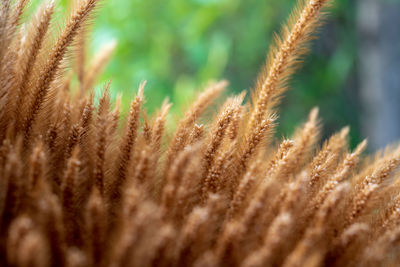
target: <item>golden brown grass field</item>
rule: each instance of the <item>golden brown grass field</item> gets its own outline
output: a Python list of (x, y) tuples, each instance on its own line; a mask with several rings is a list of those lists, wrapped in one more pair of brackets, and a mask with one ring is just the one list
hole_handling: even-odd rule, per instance
[[(265, 66), (260, 72), (248, 102), (244, 102), (245, 93), (228, 97), (209, 121), (199, 120), (204, 112), (229, 84), (225, 81), (210, 82), (180, 119), (172, 135), (166, 133), (165, 126), (171, 104), (166, 100), (154, 115), (148, 116), (143, 108), (145, 81), (141, 84), (132, 100), (127, 118), (121, 117), (120, 100), (110, 103), (109, 83), (105, 84), (101, 97), (94, 100), (93, 84), (111, 55), (112, 47), (98, 53), (88, 65), (84, 49), (86, 31), (98, 0), (78, 0), (62, 28), (57, 31), (52, 19), (55, 5), (54, 1), (44, 1), (28, 23), (20, 24), (20, 18), (29, 0), (1, 0), (0, 8), (0, 266), (7, 266), (232, 266), (398, 266), (400, 262), (400, 181), (396, 172), (400, 161), (400, 147), (394, 145), (369, 156), (362, 154), (368, 143), (364, 140), (352, 151), (348, 149), (348, 127), (344, 128), (325, 141), (319, 139), (321, 121), (315, 107), (291, 138), (275, 139), (273, 135), (281, 96), (288, 89), (290, 77), (297, 68), (331, 4), (329, 0), (300, 1), (270, 49)], [(78, 83), (71, 83), (72, 77), (77, 77)]]

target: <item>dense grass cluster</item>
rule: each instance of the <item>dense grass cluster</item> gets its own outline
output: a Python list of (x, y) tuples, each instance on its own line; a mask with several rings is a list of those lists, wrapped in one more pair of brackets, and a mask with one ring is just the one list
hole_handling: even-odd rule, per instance
[[(107, 46), (90, 64), (86, 64), (85, 49), (85, 34), (90, 13), (96, 6), (97, 0), (76, 0), (74, 10), (56, 39), (52, 38), (51, 21), (55, 2), (44, 2), (29, 23), (21, 24), (20, 19), (28, 0), (2, 0), (0, 12), (0, 262), (1, 266), (284, 266), (395, 266), (400, 263), (399, 243), (400, 239), (400, 184), (396, 174), (400, 159), (400, 148), (392, 146), (369, 157), (361, 157), (367, 142), (362, 142), (352, 151), (347, 150), (348, 128), (344, 128), (320, 146), (318, 109), (312, 110), (307, 121), (289, 138), (274, 141), (272, 135), (277, 117), (275, 109), (291, 75), (298, 65), (329, 1), (317, 0), (301, 2), (271, 49), (265, 68), (260, 73), (250, 103), (243, 104), (245, 93), (228, 98), (210, 123), (203, 125), (198, 120), (209, 105), (217, 98), (227, 85), (225, 81), (212, 83), (201, 93), (179, 121), (173, 136), (165, 137), (165, 126), (171, 104), (166, 101), (150, 119), (142, 109), (145, 83), (141, 84), (137, 94), (133, 99), (127, 120), (120, 119), (120, 99), (114, 105), (110, 102), (109, 83), (105, 87), (96, 105), (91, 89), (96, 78), (110, 56), (113, 46)], [(77, 83), (70, 83), (73, 77), (77, 78)]]

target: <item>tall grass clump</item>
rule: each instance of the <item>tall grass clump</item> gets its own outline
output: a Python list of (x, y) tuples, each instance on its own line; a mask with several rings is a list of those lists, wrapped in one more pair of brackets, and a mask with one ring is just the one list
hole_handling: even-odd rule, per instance
[(145, 81), (141, 84), (132, 100), (127, 118), (121, 120), (120, 97), (114, 104), (110, 102), (109, 83), (105, 84), (101, 96), (95, 100), (92, 87), (110, 57), (115, 44), (106, 45), (90, 62), (85, 55), (86, 32), (98, 0), (77, 0), (69, 17), (55, 39), (53, 32), (54, 1), (44, 1), (29, 21), (20, 23), (29, 0), (2, 0), (0, 7), (0, 266), (246, 266), (397, 266), (400, 262), (400, 184), (397, 173), (400, 162), (400, 146), (391, 146), (370, 156), (362, 155), (367, 145), (365, 140), (353, 150), (348, 149), (348, 128), (343, 128), (326, 141), (320, 142), (320, 120), (317, 107), (291, 137), (280, 140), (273, 139), (279, 101), (302, 58), (331, 1), (327, 0), (300, 1), (272, 46), (265, 65), (259, 75), (249, 103), (244, 103), (245, 93), (227, 98), (210, 123), (200, 124), (199, 118), (229, 84), (225, 81), (212, 82), (202, 91), (177, 124), (175, 132), (167, 138), (165, 130), (171, 104), (166, 100), (151, 118), (143, 111)]

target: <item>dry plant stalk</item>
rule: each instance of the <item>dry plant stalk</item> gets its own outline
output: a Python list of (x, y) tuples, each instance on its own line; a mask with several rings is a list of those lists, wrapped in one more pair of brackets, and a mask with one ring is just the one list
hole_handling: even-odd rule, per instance
[[(121, 119), (121, 96), (112, 104), (107, 82), (98, 103), (94, 99), (93, 86), (110, 57), (115, 43), (106, 46), (91, 60), (85, 55), (87, 24), (98, 0), (77, 0), (63, 30), (51, 47), (52, 16), (56, 6), (53, 1), (44, 2), (28, 23), (20, 25), (20, 18), (28, 1), (3, 0), (0, 6), (0, 266), (314, 266), (394, 266), (400, 264), (400, 182), (397, 171), (400, 160), (400, 147), (390, 147), (372, 157), (362, 158), (366, 145), (364, 140), (353, 152), (347, 149), (348, 126), (318, 147), (320, 124), (317, 108), (312, 110), (307, 121), (289, 138), (278, 142), (273, 140), (277, 104), (301, 58), (330, 1), (326, 0), (301, 1), (272, 48), (265, 68), (261, 71), (251, 103), (243, 105), (244, 93), (228, 98), (210, 123), (200, 124), (198, 119), (228, 85), (226, 81), (211, 83), (197, 98), (181, 120), (171, 138), (165, 138), (165, 129), (171, 104), (166, 100), (153, 116), (148, 116), (143, 109), (145, 82), (141, 84), (133, 100), (126, 120)], [(65, 67), (72, 61), (76, 64), (72, 71), (65, 71)], [(67, 56), (70, 49), (75, 52), (72, 57)], [(78, 84), (69, 82), (75, 76)]]

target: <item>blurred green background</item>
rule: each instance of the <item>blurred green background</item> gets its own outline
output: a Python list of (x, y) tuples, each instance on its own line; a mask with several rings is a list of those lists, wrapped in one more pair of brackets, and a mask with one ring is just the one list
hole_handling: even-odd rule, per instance
[[(146, 108), (151, 112), (159, 106), (166, 96), (174, 103), (173, 111), (180, 112), (204, 84), (211, 79), (227, 79), (230, 83), (229, 89), (234, 93), (252, 88), (258, 72), (264, 61), (274, 32), (278, 31), (296, 3), (295, 0), (149, 0), (105, 0), (94, 23), (93, 44), (94, 51), (103, 43), (110, 39), (116, 39), (118, 44), (114, 57), (104, 74), (102, 82), (112, 77), (113, 92), (121, 91), (126, 95), (131, 95), (142, 79), (149, 81), (145, 91), (147, 98)], [(347, 88), (354, 86), (355, 44), (354, 2), (345, 0), (338, 0), (319, 35), (322, 37), (312, 43), (312, 52), (305, 59), (305, 64), (292, 80), (291, 89), (286, 95), (280, 109), (278, 135), (289, 135), (300, 121), (304, 120), (312, 107), (319, 106), (324, 127), (324, 135), (328, 135), (346, 125), (350, 125), (352, 129), (351, 136), (352, 146), (360, 140), (358, 113), (354, 112), (357, 99), (356, 92)]]
[[(120, 91), (125, 96), (123, 106), (127, 110), (131, 96), (135, 93), (140, 82), (144, 80), (148, 81), (145, 91), (146, 99), (146, 109), (152, 113), (167, 96), (173, 104), (173, 112), (179, 114), (206, 82), (210, 80), (227, 79), (230, 83), (228, 95), (251, 89), (265, 58), (274, 33), (279, 31), (281, 24), (286, 20), (297, 0), (107, 0), (103, 0), (92, 26), (91, 43), (91, 54), (95, 53), (101, 46), (113, 39), (117, 40), (118, 44), (111, 61), (98, 83), (98, 88), (111, 77), (113, 97)], [(351, 126), (351, 143), (353, 147), (360, 139), (359, 113), (355, 112), (358, 106), (355, 73), (355, 21), (353, 1), (337, 0), (318, 36), (317, 40), (313, 41), (311, 52), (304, 60), (304, 64), (291, 81), (291, 87), (279, 108), (279, 119), (278, 136), (288, 136), (300, 122), (305, 120), (312, 107), (319, 106), (323, 124), (324, 137), (347, 125)], [(62, 1), (64, 7), (67, 1)]]

